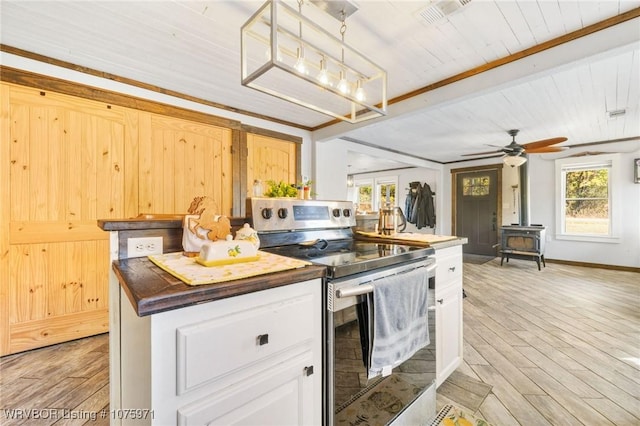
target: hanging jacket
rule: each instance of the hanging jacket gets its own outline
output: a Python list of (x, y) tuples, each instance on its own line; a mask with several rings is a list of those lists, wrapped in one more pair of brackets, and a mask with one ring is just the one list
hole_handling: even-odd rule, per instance
[(405, 215), (407, 222), (415, 224), (412, 220), (412, 215), (414, 203), (417, 196), (418, 188), (421, 184), (418, 182), (412, 182), (408, 185), (410, 187), (405, 200)]
[(412, 207), (411, 216), (411, 223), (415, 224), (418, 229), (425, 227), (434, 228), (436, 221), (433, 197), (433, 193), (427, 183), (423, 185), (419, 184), (414, 202)]

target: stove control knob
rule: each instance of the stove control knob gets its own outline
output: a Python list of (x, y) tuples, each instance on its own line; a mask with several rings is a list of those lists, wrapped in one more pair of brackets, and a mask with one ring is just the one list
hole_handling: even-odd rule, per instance
[(263, 218), (268, 220), (269, 219), (272, 217), (273, 212), (271, 208), (264, 208), (261, 212), (261, 214)]
[(349, 209), (344, 209), (343, 212), (343, 216), (346, 217), (350, 217), (351, 215), (351, 210)]
[(288, 213), (286, 208), (279, 208), (278, 211), (278, 216), (280, 219), (284, 219), (287, 217)]
[(340, 213), (340, 209), (336, 208), (332, 210), (332, 212), (333, 216), (337, 218), (340, 217), (341, 211)]

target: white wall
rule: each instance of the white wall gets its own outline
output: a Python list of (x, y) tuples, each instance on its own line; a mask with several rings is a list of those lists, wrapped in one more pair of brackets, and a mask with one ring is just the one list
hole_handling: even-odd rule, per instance
[[(623, 181), (616, 189), (621, 192), (622, 206), (622, 230), (619, 242), (611, 243), (559, 240), (555, 238), (556, 208), (555, 161), (542, 155), (529, 155), (530, 223), (543, 224), (546, 228), (546, 241), (545, 258), (569, 261), (632, 267), (640, 267), (640, 184), (633, 184), (633, 166), (635, 158), (640, 158), (640, 150), (629, 153), (621, 153), (621, 160)], [(517, 214), (513, 215), (513, 196), (511, 185), (519, 184), (517, 169), (504, 166), (503, 171), (503, 224), (517, 223), (519, 219)], [(451, 208), (451, 169), (470, 167), (495, 163), (497, 159), (489, 159), (461, 163), (448, 164), (443, 176), (445, 216), (450, 226)], [(450, 233), (450, 227), (442, 232)]]
[[(442, 228), (441, 221), (447, 221), (440, 218), (443, 211), (441, 203), (437, 202), (439, 198), (438, 189), (441, 183), (441, 171), (422, 167), (413, 167), (411, 168), (388, 171), (358, 174), (355, 178), (362, 179), (396, 176), (398, 177), (398, 185), (396, 198), (399, 206), (406, 215), (405, 202), (409, 187), (409, 183), (417, 181), (423, 184), (427, 183), (431, 189), (435, 194), (434, 201), (435, 205), (436, 223), (435, 228), (424, 227), (419, 230), (414, 224), (408, 223), (405, 232), (426, 233), (431, 234), (435, 233), (440, 234), (439, 230)], [(349, 188), (347, 199), (354, 199), (355, 188)]]
[[(443, 215), (443, 208), (442, 193), (439, 189), (442, 183), (442, 165), (429, 161), (423, 160), (338, 139), (314, 143), (314, 184), (318, 199), (333, 200), (342, 200), (351, 199), (346, 182), (348, 172), (347, 155), (349, 151), (364, 153), (369, 155), (393, 160), (404, 163), (409, 168), (374, 173), (358, 174), (356, 178), (391, 176), (398, 176), (398, 182), (399, 206), (404, 210), (404, 205), (406, 189), (411, 181), (419, 181), (428, 183), (432, 191), (436, 193), (435, 201), (436, 213), (436, 224), (435, 233), (442, 233), (443, 226), (450, 227)], [(406, 231), (415, 232), (433, 233), (435, 229), (425, 228), (419, 230), (413, 225), (409, 224)]]
[(439, 201), (441, 196), (440, 194), (442, 178), (442, 171), (424, 168), (413, 168), (415, 169), (402, 170), (398, 175), (399, 177), (397, 201), (405, 214), (405, 202), (409, 187), (409, 183), (417, 181), (423, 184), (427, 183), (434, 194), (434, 203), (436, 218), (436, 224), (435, 228), (424, 228), (419, 229), (413, 224), (407, 224), (406, 232), (429, 233), (441, 234), (440, 229), (442, 229), (442, 222), (449, 220), (443, 217), (442, 203)]
[(316, 195), (316, 199), (325, 200), (348, 200), (347, 187), (347, 147), (339, 141), (334, 142), (314, 143), (314, 165), (313, 188)]
[(414, 158), (410, 156), (386, 151), (339, 139), (329, 140), (330, 141), (314, 142), (314, 179), (320, 199), (346, 199), (347, 194), (346, 179), (348, 172), (348, 152), (351, 151), (363, 153), (375, 157), (385, 158), (406, 164), (407, 167), (420, 167), (432, 170), (442, 170), (442, 165), (430, 161)]
[(633, 167), (634, 159), (640, 157), (640, 151), (621, 154), (621, 170), (622, 182), (615, 188), (620, 192), (622, 204), (620, 213), (622, 228), (619, 242), (599, 242), (560, 240), (555, 238), (556, 224), (555, 165), (554, 160), (547, 160), (539, 156), (530, 156), (530, 178), (531, 222), (544, 224), (546, 228), (547, 241), (545, 258), (553, 259), (632, 267), (640, 267), (640, 184), (633, 184)]

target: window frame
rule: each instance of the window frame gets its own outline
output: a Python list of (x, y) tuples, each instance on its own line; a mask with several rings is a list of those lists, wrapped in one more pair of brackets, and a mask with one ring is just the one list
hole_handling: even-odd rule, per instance
[[(621, 202), (619, 193), (620, 177), (620, 154), (606, 154), (593, 156), (557, 159), (555, 160), (556, 202), (556, 239), (563, 240), (618, 243), (620, 239), (621, 221)], [(566, 172), (588, 169), (599, 169), (605, 167), (609, 169), (608, 193), (609, 213), (609, 231), (608, 235), (592, 234), (577, 234), (565, 232), (566, 183)]]
[(380, 198), (379, 193), (381, 185), (390, 184), (395, 185), (395, 202), (392, 207), (399, 207), (399, 178), (396, 174), (395, 176), (383, 176), (354, 179), (354, 191), (353, 202), (358, 205), (359, 189), (360, 186), (371, 186), (372, 190), (372, 197), (371, 201), (372, 207), (372, 212), (378, 212), (380, 207)]
[(382, 199), (378, 199), (380, 194), (381, 186), (384, 185), (395, 185), (395, 195), (394, 204), (390, 207), (398, 207), (399, 198), (398, 181), (398, 176), (382, 176), (374, 179), (374, 189), (375, 187), (374, 201), (379, 209), (381, 205)]
[(371, 208), (370, 212), (377, 211), (374, 210), (375, 192), (374, 182), (373, 178), (362, 178), (358, 179), (354, 179), (354, 183), (353, 202), (357, 207), (360, 203), (359, 196), (360, 192), (359, 187), (364, 186), (371, 186), (372, 197), (371, 198)]

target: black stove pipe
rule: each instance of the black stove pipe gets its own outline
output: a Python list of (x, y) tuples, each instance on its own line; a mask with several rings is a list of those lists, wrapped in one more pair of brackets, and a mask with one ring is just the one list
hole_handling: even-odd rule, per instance
[(520, 226), (530, 226), (530, 214), (529, 191), (529, 174), (528, 163), (529, 165), (528, 156), (524, 153), (520, 155), (528, 160), (519, 167), (519, 175), (520, 197), (520, 212), (519, 222)]

